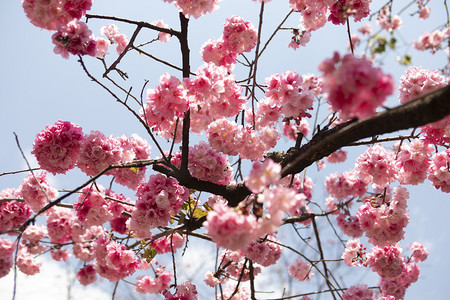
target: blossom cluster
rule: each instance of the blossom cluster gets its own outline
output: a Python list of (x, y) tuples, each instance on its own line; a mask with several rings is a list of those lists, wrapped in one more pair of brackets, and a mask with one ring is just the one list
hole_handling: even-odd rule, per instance
[(326, 60), (319, 64), (319, 69), (323, 74), (322, 88), (326, 95), (328, 102), (334, 111), (339, 112), (342, 119), (355, 118), (364, 118), (375, 114), (377, 107), (381, 105), (385, 102), (387, 96), (394, 92), (394, 84), (391, 76), (383, 73), (381, 69), (373, 67), (370, 62), (364, 59), (348, 54), (342, 58), (336, 51), (332, 58)]

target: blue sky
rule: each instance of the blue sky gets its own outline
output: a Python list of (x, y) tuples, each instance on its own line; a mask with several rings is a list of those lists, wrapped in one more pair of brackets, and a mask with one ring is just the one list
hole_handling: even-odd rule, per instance
[[(128, 135), (135, 133), (145, 136), (140, 124), (104, 91), (89, 80), (84, 74), (75, 57), (65, 60), (54, 54), (49, 32), (35, 27), (28, 22), (19, 1), (3, 1), (0, 11), (0, 22), (4, 46), (0, 48), (0, 88), (0, 139), (2, 143), (0, 150), (0, 173), (26, 168), (15, 142), (13, 132), (17, 134), (24, 152), (29, 152), (36, 133), (59, 119), (70, 121), (81, 125), (86, 134), (91, 130), (99, 130), (108, 135), (118, 136), (124, 133)], [(448, 270), (450, 266), (447, 257), (449, 242), (447, 230), (449, 225), (447, 212), (444, 208), (448, 206), (449, 195), (437, 192), (428, 182), (419, 187), (407, 187), (411, 195), (409, 202), (410, 218), (406, 238), (401, 244), (405, 247), (415, 240), (422, 241), (430, 250), (430, 258), (420, 265), (422, 271), (420, 280), (408, 289), (407, 299), (422, 299), (429, 296), (435, 299), (446, 299), (441, 293), (448, 282)], [(289, 34), (283, 33), (273, 41), (272, 47), (261, 59), (259, 79), (291, 69), (301, 73), (317, 73), (316, 67), (319, 62), (331, 56), (334, 50), (345, 52), (347, 32), (345, 26), (327, 26), (327, 28), (314, 32), (309, 46), (295, 51), (286, 48), (290, 38)], [(259, 8), (256, 2), (239, 0), (224, 0), (219, 11), (190, 22), (192, 66), (194, 72), (201, 63), (199, 53), (201, 44), (211, 38), (218, 38), (221, 34), (223, 22), (227, 16), (238, 14), (256, 26)], [(90, 12), (148, 21), (162, 19), (171, 26), (178, 28), (178, 15), (173, 5), (157, 1), (129, 1), (127, 6), (118, 0), (96, 0)], [(130, 73), (130, 80), (123, 84), (127, 87), (133, 86), (133, 91), (140, 90), (145, 78), (150, 80), (148, 87), (153, 88), (162, 73), (168, 71), (173, 75), (180, 75), (134, 54), (124, 61), (124, 70)], [(409, 19), (404, 13), (404, 28), (399, 32), (406, 42), (415, 39), (424, 31), (432, 31), (445, 22), (442, 1), (432, 1), (431, 18), (426, 21)], [(287, 0), (276, 0), (266, 5), (267, 12), (263, 27), (264, 37), (268, 37), (287, 11)], [(446, 54), (431, 55), (415, 52), (410, 45), (399, 50), (400, 55), (407, 49), (413, 56), (413, 63), (431, 69), (441, 67), (445, 64)], [(178, 42), (173, 40), (166, 45), (154, 45), (154, 51), (174, 63), (178, 64)], [(75, 171), (70, 171), (68, 176), (60, 176), (51, 179), (61, 188), (70, 188), (83, 182), (86, 178)], [(392, 55), (385, 58), (383, 69), (398, 79), (405, 69), (397, 64)], [(7, 187), (19, 187), (24, 175), (0, 176), (0, 190)], [(352, 160), (348, 164), (341, 166), (330, 166), (324, 174), (318, 175), (316, 186), (321, 186), (325, 173), (352, 168)], [(95, 35), (100, 36), (99, 28), (107, 23), (93, 21), (88, 23)], [(86, 57), (87, 63), (99, 78), (98, 62)], [(289, 19), (288, 26), (298, 26), (298, 14)], [(133, 28), (117, 24), (130, 37)], [(398, 105), (397, 98), (391, 97), (388, 106)], [(319, 188), (316, 194), (317, 202), (323, 195)], [(353, 33), (362, 24), (352, 24)], [(156, 148), (152, 145), (153, 157), (157, 155)], [(8, 279), (0, 279), (0, 286), (6, 283)], [(236, 76), (243, 79), (246, 75), (241, 72)], [(163, 148), (168, 144), (162, 141)], [(351, 155), (356, 158), (359, 152)]]

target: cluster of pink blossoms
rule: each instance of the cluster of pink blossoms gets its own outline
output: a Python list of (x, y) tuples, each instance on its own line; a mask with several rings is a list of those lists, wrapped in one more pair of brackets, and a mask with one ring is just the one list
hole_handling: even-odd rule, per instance
[(309, 281), (310, 279), (314, 274), (311, 270), (312, 270), (312, 265), (309, 263), (303, 260), (299, 259), (297, 259), (294, 264), (289, 265), (288, 270), (289, 275), (299, 281)]
[(252, 243), (245, 249), (244, 254), (247, 258), (258, 264), (265, 267), (275, 264), (281, 256), (282, 250), (281, 246), (278, 244), (279, 242), (274, 235), (270, 235), (265, 239), (260, 241), (256, 241)]
[(154, 294), (158, 294), (162, 293), (168, 289), (173, 276), (169, 271), (166, 271), (162, 268), (157, 268), (155, 271), (156, 275), (154, 277), (147, 275), (138, 276), (134, 290), (139, 293), (143, 294), (145, 293)]
[(436, 189), (441, 189), (443, 192), (450, 193), (450, 173), (449, 169), (450, 163), (450, 149), (445, 149), (447, 150), (441, 152), (435, 153), (432, 157), (432, 159), (429, 171), (430, 173), (428, 178)]
[(368, 288), (367, 285), (363, 284), (360, 284), (352, 286), (346, 290), (344, 294), (342, 294), (342, 299), (345, 300), (372, 300), (374, 295), (373, 291)]
[(79, 195), (78, 200), (73, 206), (76, 214), (79, 220), (83, 222), (87, 226), (94, 226), (101, 225), (111, 220), (113, 216), (108, 207), (110, 202), (105, 199), (105, 189), (99, 184), (94, 184), (96, 185), (91, 185), (84, 188)]
[(431, 159), (430, 158), (433, 151), (433, 147), (425, 142), (421, 139), (415, 139), (409, 144), (403, 143), (397, 156), (397, 161), (396, 166), (398, 170), (397, 179), (401, 184), (409, 184), (416, 185), (423, 182), (427, 178), (427, 174), (429, 169)]
[(430, 50), (433, 55), (437, 51), (442, 48), (441, 43), (442, 43), (447, 39), (450, 37), (450, 27), (447, 27), (443, 30), (436, 30), (431, 33), (427, 32), (425, 32), (420, 36), (418, 40), (413, 42), (414, 47), (418, 50), (424, 51), (425, 50)]
[(60, 54), (63, 58), (68, 59), (70, 54), (77, 55), (85, 55), (96, 56), (96, 42), (92, 33), (84, 22), (83, 22), (76, 19), (64, 25), (58, 27), (57, 32), (52, 35), (53, 44), (55, 44), (54, 51), (56, 54)]
[(106, 55), (108, 46), (112, 44), (116, 43), (116, 51), (119, 55), (123, 52), (128, 44), (128, 37), (125, 35), (120, 33), (120, 29), (114, 24), (110, 24), (106, 26), (103, 26), (100, 30), (101, 34), (108, 38), (101, 43), (102, 47), (97, 46), (97, 51), (100, 52), (97, 57), (103, 58)]
[(203, 225), (207, 231), (208, 236), (220, 247), (223, 247), (232, 250), (242, 249), (256, 240), (259, 236), (258, 224), (254, 215), (250, 214), (245, 214), (239, 210), (230, 207), (223, 202), (218, 202), (213, 206), (213, 210), (208, 213), (207, 218)]
[[(41, 168), (54, 174), (61, 173), (65, 174), (69, 170), (76, 166), (89, 176), (93, 176), (102, 171), (109, 165), (131, 162), (135, 160), (144, 160), (150, 157), (151, 148), (147, 142), (135, 134), (130, 137), (123, 135), (118, 138), (106, 137), (103, 133), (96, 131), (92, 131), (89, 135), (84, 135), (80, 126), (61, 120), (47, 127), (37, 134), (33, 147), (32, 155), (34, 154)], [(145, 167), (131, 169), (127, 168), (117, 169), (107, 173), (116, 176), (116, 182), (135, 190), (140, 182), (143, 180), (146, 168)]]
[(330, 14), (328, 20), (337, 25), (340, 24), (344, 24), (351, 15), (356, 22), (357, 22), (364, 18), (368, 16), (370, 12), (369, 6), (372, 0), (339, 0), (334, 2), (334, 4), (330, 8)]
[(32, 24), (38, 27), (49, 30), (56, 30), (60, 24), (66, 24), (75, 19), (81, 19), (86, 13), (86, 11), (91, 9), (92, 4), (92, 0), (22, 0), (22, 5), (27, 16)]
[[(189, 147), (188, 165), (188, 169), (192, 176), (202, 180), (225, 185), (230, 183), (232, 178), (232, 168), (227, 157), (203, 141), (193, 147)], [(181, 151), (176, 151), (173, 156), (171, 162), (177, 167), (181, 167)]]
[(381, 188), (385, 187), (396, 180), (397, 170), (395, 163), (395, 155), (393, 152), (386, 150), (381, 144), (377, 144), (370, 147), (361, 155), (357, 159), (355, 165), (355, 170), (360, 178), (364, 183), (373, 185)]
[(311, 110), (314, 99), (313, 93), (303, 87), (303, 77), (293, 71), (288, 71), (281, 74), (275, 74), (265, 79), (267, 86), (265, 93), (265, 95), (269, 100), (269, 105), (279, 107), (281, 112), (286, 117), (291, 118), (311, 117), (307, 110)]
[(259, 193), (261, 192), (270, 185), (274, 183), (280, 179), (281, 165), (275, 162), (269, 158), (262, 163), (258, 162), (259, 161), (254, 162), (252, 168), (248, 177), (245, 181), (245, 185), (254, 193)]
[(366, 265), (366, 247), (365, 247), (361, 244), (359, 239), (354, 239), (348, 241), (345, 249), (342, 256), (346, 265), (351, 266), (357, 266)]
[(69, 242), (72, 238), (72, 227), (75, 221), (75, 217), (72, 210), (65, 208), (55, 207), (48, 213), (47, 220), (47, 229), (49, 238), (51, 242), (56, 243), (64, 243)]
[(195, 78), (185, 78), (184, 83), (187, 90), (188, 96), (195, 100), (193, 102), (193, 109), (191, 109), (192, 119), (192, 131), (199, 132), (206, 129), (209, 123), (217, 119), (224, 117), (231, 117), (235, 115), (245, 108), (247, 98), (241, 95), (243, 88), (236, 84), (234, 75), (230, 75), (225, 67), (218, 66), (212, 63), (205, 63), (197, 70)]
[(401, 254), (401, 249), (398, 245), (396, 246), (386, 246), (382, 247), (375, 246), (369, 254), (367, 254), (367, 263), (370, 268), (384, 279), (389, 280), (397, 279), (401, 276), (405, 269), (405, 263), (404, 259)]
[(392, 31), (401, 27), (402, 23), (400, 16), (396, 15), (392, 16), (391, 13), (391, 7), (390, 5), (386, 5), (378, 14), (377, 19), (377, 24), (383, 29), (388, 31)]
[(275, 146), (279, 138), (279, 135), (275, 128), (271, 126), (265, 126), (258, 131), (253, 129), (251, 125), (247, 124), (245, 126), (239, 125), (234, 121), (230, 121), (224, 118), (222, 118), (210, 123), (206, 132), (210, 144), (216, 149), (228, 155), (237, 155), (239, 154), (242, 159), (249, 159), (253, 161), (261, 159), (269, 150)]
[(32, 154), (34, 154), (41, 168), (46, 170), (54, 174), (65, 174), (70, 169), (74, 168), (75, 164), (78, 159), (80, 148), (80, 144), (83, 138), (83, 132), (80, 126), (69, 122), (60, 120), (52, 125), (48, 126), (37, 134), (33, 146)]
[(79, 159), (76, 166), (87, 175), (90, 176), (94, 176), (110, 165), (121, 163), (123, 151), (120, 145), (119, 141), (110, 136), (106, 137), (102, 132), (92, 130), (90, 134), (85, 136), (81, 145)]
[(204, 61), (213, 63), (218, 66), (222, 66), (231, 71), (234, 67), (238, 55), (244, 52), (249, 52), (256, 46), (257, 38), (257, 33), (252, 24), (238, 16), (233, 16), (226, 19), (224, 26), (223, 36), (217, 40), (209, 40), (203, 44), (201, 51), (202, 56)]
[(338, 173), (333, 173), (327, 176), (325, 182), (326, 189), (329, 194), (334, 197), (339, 201), (342, 201), (350, 197), (360, 197), (364, 195), (367, 190), (367, 184), (359, 178), (357, 172), (353, 170), (347, 171), (339, 175)]
[(403, 104), (416, 98), (420, 96), (431, 92), (439, 88), (446, 86), (449, 80), (443, 76), (436, 70), (432, 71), (419, 67), (411, 66), (406, 71), (406, 75), (402, 75), (400, 79), (399, 92), (399, 101)]
[(157, 239), (153, 241), (151, 245), (153, 249), (155, 249), (158, 254), (168, 253), (172, 251), (172, 249), (175, 250), (182, 247), (184, 244), (186, 240), (185, 236), (178, 233), (174, 233), (169, 236), (165, 236)]
[(144, 121), (151, 127), (156, 127), (157, 130), (168, 127), (167, 123), (175, 121), (173, 118), (182, 117), (189, 107), (189, 102), (187, 97), (186, 90), (179, 80), (176, 77), (172, 76), (165, 72), (159, 79), (159, 85), (154, 89), (149, 89), (147, 92), (146, 104), (144, 108), (143, 117)]
[(138, 269), (140, 261), (132, 250), (128, 250), (126, 246), (115, 241), (109, 240), (105, 237), (99, 237), (94, 244), (94, 249), (96, 261), (94, 263), (94, 267), (97, 273), (110, 281), (115, 282), (132, 274)]
[(187, 281), (182, 284), (176, 286), (176, 293), (172, 294), (168, 291), (164, 293), (165, 299), (166, 300), (198, 300), (198, 293), (196, 287), (188, 281)]
[(84, 286), (86, 286), (96, 281), (97, 279), (96, 272), (93, 265), (91, 264), (89, 264), (79, 270), (76, 274), (76, 276), (79, 282)]
[(199, 18), (207, 13), (211, 13), (219, 7), (218, 2), (222, 0), (204, 0), (200, 1), (186, 0), (164, 0), (162, 1), (170, 3), (174, 2), (175, 5), (179, 10), (186, 18), (190, 18), (191, 16), (195, 18)]
[[(11, 201), (0, 202), (0, 232), (12, 230), (17, 228), (21, 226), (31, 215), (32, 211), (29, 205), (23, 202), (13, 200)], [(0, 191), (0, 199), (19, 199), (16, 190), (8, 188)]]
[(57, 198), (59, 194), (57, 190), (53, 187), (49, 185), (46, 172), (39, 172), (41, 173), (30, 174), (25, 178), (20, 186), (17, 191), (17, 195), (24, 200), (27, 205), (35, 212), (37, 212), (51, 201)]
[(161, 226), (165, 226), (169, 221), (171, 216), (177, 215), (181, 209), (181, 204), (189, 198), (189, 190), (179, 185), (176, 179), (167, 177), (159, 173), (150, 176), (149, 181), (141, 184), (138, 188), (136, 195), (138, 198), (130, 220), (127, 223), (129, 229), (135, 231), (137, 235), (144, 238), (149, 236), (149, 230)]
[(381, 69), (373, 67), (370, 62), (364, 59), (348, 54), (341, 58), (336, 51), (334, 55), (331, 59), (327, 59), (319, 64), (319, 69), (323, 74), (323, 78), (322, 87), (327, 96), (328, 101), (334, 111), (339, 112), (342, 119), (353, 118), (363, 118), (371, 116), (375, 113), (378, 106), (382, 105), (385, 101), (387, 96), (394, 92), (394, 83), (392, 77), (383, 73)]
[(1, 278), (7, 275), (13, 265), (13, 253), (15, 249), (15, 245), (13, 241), (7, 239), (1, 238), (0, 239), (0, 278)]
[(393, 191), (393, 196), (387, 204), (386, 199), (380, 204), (375, 202), (371, 199), (366, 200), (364, 204), (360, 206), (355, 216), (359, 219), (359, 221), (361, 228), (369, 239), (369, 242), (377, 246), (394, 245), (402, 239), (404, 238), (404, 229), (409, 221), (406, 199), (410, 196), (404, 187), (396, 187)]

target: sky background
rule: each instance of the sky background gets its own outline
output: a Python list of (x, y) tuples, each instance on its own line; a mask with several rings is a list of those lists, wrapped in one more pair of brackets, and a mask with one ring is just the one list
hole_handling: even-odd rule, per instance
[[(137, 134), (145, 137), (145, 132), (140, 128), (140, 124), (103, 90), (89, 80), (74, 57), (66, 60), (53, 53), (51, 33), (33, 26), (26, 18), (20, 1), (3, 1), (0, 5), (0, 28), (4, 45), (0, 49), (0, 141), (0, 173), (27, 168), (15, 142), (13, 131), (17, 134), (24, 152), (29, 153), (35, 136), (42, 129), (60, 119), (80, 124), (85, 134), (94, 129), (113, 136)], [(447, 299), (444, 292), (448, 283), (448, 271), (450, 264), (448, 259), (449, 235), (447, 230), (450, 224), (447, 211), (449, 196), (436, 191), (427, 180), (423, 185), (416, 187), (407, 186), (411, 196), (409, 201), (410, 219), (405, 238), (401, 243), (404, 248), (416, 239), (423, 242), (430, 252), (428, 260), (420, 264), (421, 278), (408, 289), (406, 299)], [(331, 25), (312, 34), (311, 43), (306, 47), (295, 51), (286, 48), (290, 38), (289, 32), (283, 32), (276, 37), (268, 51), (261, 57), (258, 77), (260, 81), (271, 74), (294, 70), (300, 74), (317, 73), (317, 64), (326, 58), (331, 57), (334, 51), (346, 52), (347, 36), (346, 27)], [(432, 69), (443, 67), (447, 58), (445, 53), (432, 55), (415, 51), (409, 43), (425, 31), (432, 31), (445, 23), (444, 0), (431, 2), (431, 17), (426, 21), (410, 18), (406, 11), (402, 16), (404, 24), (398, 36), (400, 43), (408, 42), (394, 54), (383, 58), (383, 71), (393, 75), (397, 82), (406, 69), (395, 62), (394, 57), (407, 53), (413, 55), (413, 64)], [(199, 52), (201, 46), (207, 39), (220, 37), (226, 17), (237, 14), (257, 25), (259, 7), (256, 2), (239, 0), (223, 0), (220, 10), (190, 22), (191, 67), (194, 72), (201, 63)], [(174, 28), (178, 28), (178, 15), (174, 5), (155, 0), (143, 1), (96, 0), (90, 13), (116, 16), (149, 22), (160, 19)], [(52, 263), (44, 267), (42, 273), (34, 277), (19, 276), (19, 286), (18, 299), (24, 299), (31, 293), (38, 299), (62, 299), (56, 296), (67, 290), (62, 282), (67, 272), (64, 264)], [(150, 80), (147, 88), (154, 88), (160, 75), (165, 71), (177, 76), (181, 76), (178, 72), (167, 68), (134, 54), (128, 55), (120, 66), (130, 75), (130, 79), (121, 83), (128, 88), (133, 86), (133, 92), (140, 91), (145, 79)], [(263, 28), (263, 41), (269, 36), (288, 11), (287, 0), (274, 0), (266, 5), (266, 12)], [(329, 165), (321, 174), (311, 173), (316, 185), (314, 200), (319, 202), (326, 197), (322, 187), (324, 176), (332, 172), (348, 170), (353, 167), (354, 160), (364, 149), (350, 153), (348, 163), (336, 166)], [(150, 49), (160, 57), (179, 65), (178, 42), (174, 38), (168, 43), (151, 45)], [(52, 183), (61, 189), (71, 188), (84, 182), (86, 177), (73, 169), (65, 176), (49, 176)], [(111, 292), (110, 285), (104, 284), (98, 289), (75, 295), (72, 299), (80, 299), (89, 295), (89, 299), (110, 299)], [(17, 188), (25, 175), (0, 176), (0, 190), (9, 187)], [(12, 277), (0, 278), (0, 299), (7, 299), (11, 294)], [(100, 63), (86, 56), (85, 61), (97, 78), (101, 77)], [(96, 36), (100, 36), (99, 28), (108, 23), (91, 20), (88, 25)], [(299, 15), (294, 13), (285, 26), (297, 26)], [(131, 36), (133, 28), (117, 23), (123, 33)], [(388, 106), (399, 105), (394, 95), (389, 99)], [(236, 67), (237, 79), (245, 78), (246, 74)], [(142, 40), (155, 38), (155, 33), (143, 35)], [(114, 48), (110, 48), (110, 63), (116, 56)], [(353, 32), (364, 23), (352, 23)], [(156, 147), (152, 145), (152, 158), (158, 155)], [(190, 259), (192, 263), (201, 258), (193, 254)], [(394, 1), (394, 11), (400, 8), (399, 1)], [(373, 8), (385, 1), (373, 1)], [(170, 145), (161, 140), (164, 149)], [(50, 290), (60, 292), (49, 295)]]

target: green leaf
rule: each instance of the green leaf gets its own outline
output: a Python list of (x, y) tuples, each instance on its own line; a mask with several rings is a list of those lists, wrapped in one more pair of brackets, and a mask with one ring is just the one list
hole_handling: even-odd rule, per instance
[(157, 254), (156, 250), (154, 248), (150, 247), (149, 247), (145, 250), (144, 255), (144, 257), (149, 264)]

